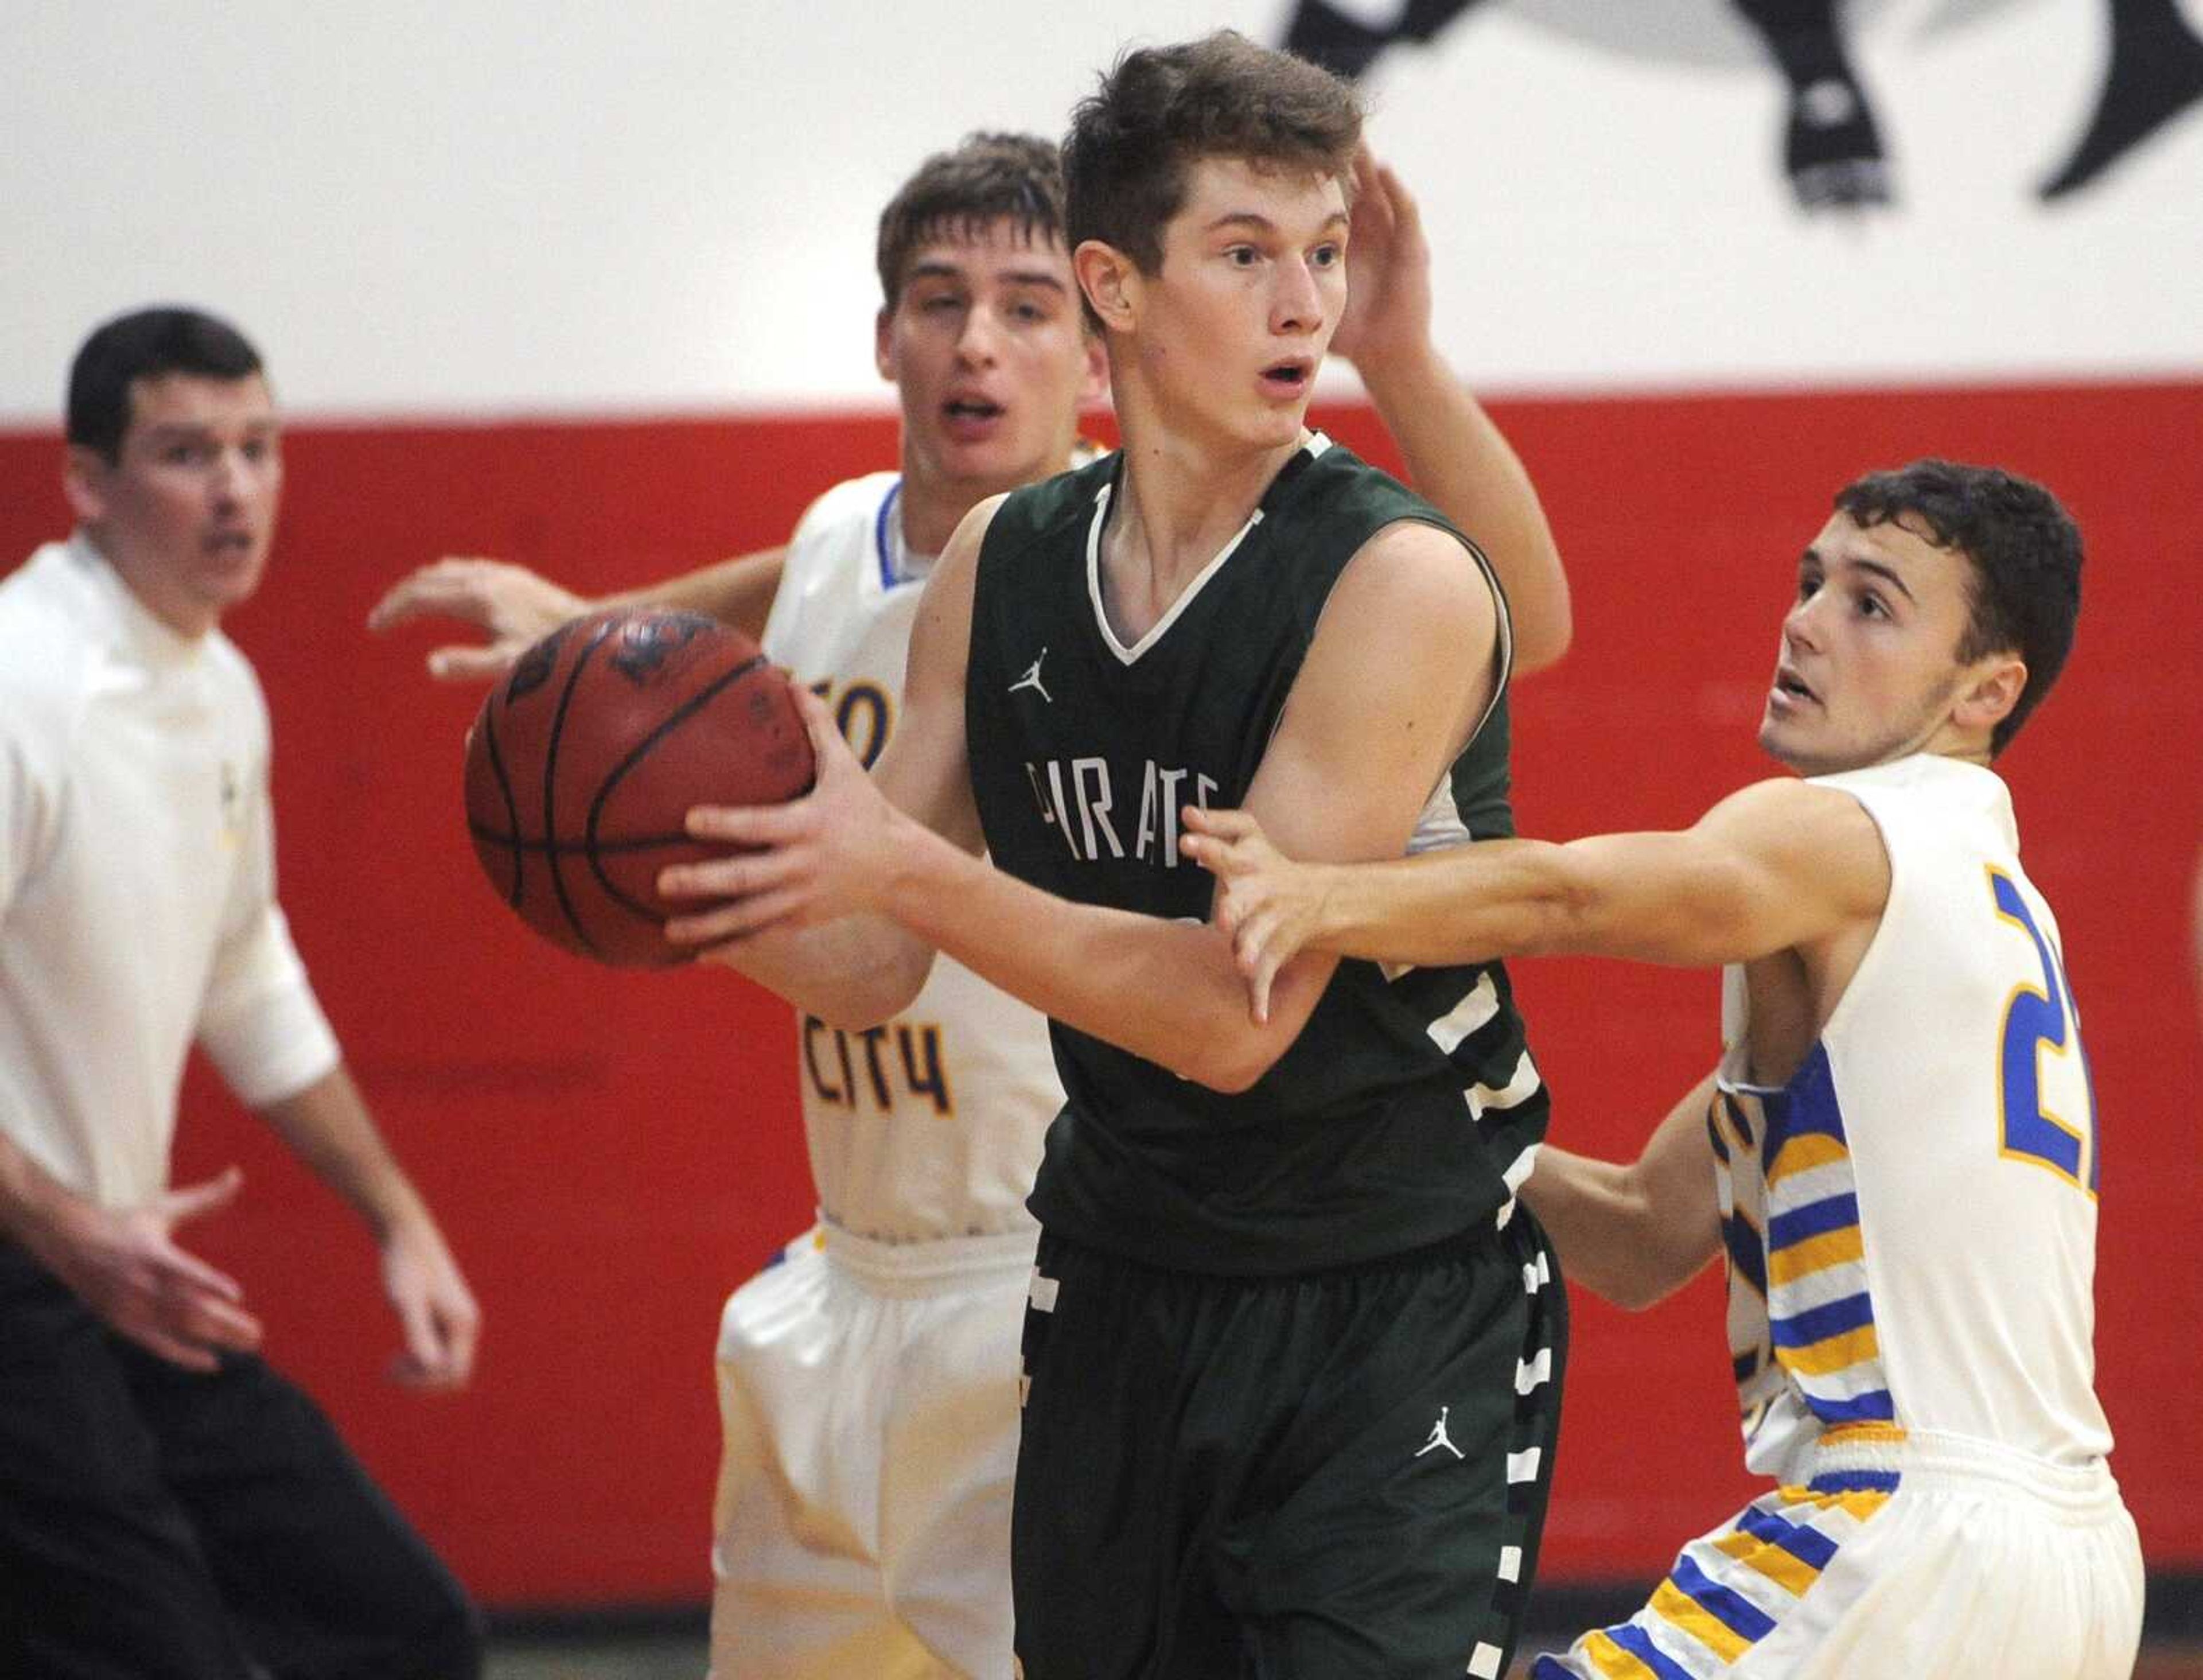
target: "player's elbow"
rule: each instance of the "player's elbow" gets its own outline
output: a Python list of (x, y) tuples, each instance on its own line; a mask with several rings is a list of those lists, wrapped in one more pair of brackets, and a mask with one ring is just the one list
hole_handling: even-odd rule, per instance
[(1514, 671), (1516, 676), (1528, 676), (1557, 665), (1571, 648), (1573, 639), (1573, 616), (1564, 604), (1553, 617), (1531, 625), (1517, 627), (1515, 645)]
[(1183, 1064), (1174, 1070), (1189, 1080), (1226, 1095), (1242, 1095), (1260, 1082), (1276, 1063), (1285, 1044), (1258, 1029), (1244, 1028), (1204, 1032), (1190, 1046)]

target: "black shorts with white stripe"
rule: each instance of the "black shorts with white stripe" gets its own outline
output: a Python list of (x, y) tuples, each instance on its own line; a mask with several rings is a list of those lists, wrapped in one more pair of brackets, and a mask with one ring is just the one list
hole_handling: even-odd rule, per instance
[(1500, 1676), (1519, 1637), (1550, 1487), (1568, 1328), (1565, 1298), (1543, 1233), (1519, 1205), (1506, 1226), (1372, 1265), (1283, 1278), (1224, 1278), (1161, 1271), (1043, 1234), (1025, 1333), (1026, 1400), (1016, 1494), (1013, 1551), (1018, 1655), (1026, 1680), (1358, 1680)]

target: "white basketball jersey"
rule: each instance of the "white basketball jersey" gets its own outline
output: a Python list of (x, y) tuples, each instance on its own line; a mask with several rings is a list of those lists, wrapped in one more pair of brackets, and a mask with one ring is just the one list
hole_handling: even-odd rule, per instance
[(1751, 1467), (1784, 1480), (1799, 1480), (1803, 1447), (1834, 1429), (1885, 1436), (1915, 1430), (1976, 1438), (2062, 1465), (2086, 1465), (2107, 1453), (2111, 1440), (2093, 1388), (2093, 1284), (2098, 1211), (2096, 1127), (2088, 1066), (2054, 917), (2022, 870), (2008, 790), (1987, 768), (1928, 754), (1816, 780), (1854, 796), (1877, 824), (1891, 864), (1889, 902), (1863, 959), (1804, 1066), (1778, 1091), (1748, 1083), (1744, 970), (1726, 973), (1722, 1086), (1710, 1115), (1729, 1271), (1729, 1326)]
[[(1031, 1226), (1025, 1208), (1047, 1128), (1063, 1101), (1042, 1016), (942, 956), (908, 1013), (870, 1031), (847, 1033), (806, 1015), (799, 1021), (800, 1075), (812, 1168), (824, 1218), (857, 1234), (890, 1242), (996, 1233)], [(879, 755), (900, 712), (908, 642), (930, 561), (913, 562), (901, 547), (898, 475), (882, 472), (839, 484), (812, 505), (794, 535), (763, 643), (769, 655), (828, 700), (846, 736), (867, 766)]]

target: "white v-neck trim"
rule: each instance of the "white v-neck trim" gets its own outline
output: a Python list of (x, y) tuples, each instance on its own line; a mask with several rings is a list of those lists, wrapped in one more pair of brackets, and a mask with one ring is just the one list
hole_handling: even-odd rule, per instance
[[(1124, 666), (1135, 663), (1162, 637), (1265, 517), (1261, 506), (1190, 583), (1155, 624), (1130, 648), (1124, 644), (1111, 625), (1104, 602), (1100, 571), (1100, 541), (1115, 484), (1104, 483), (1096, 494), (1088, 535), (1086, 556), (1090, 599), (1096, 628), (1106, 645)], [(1313, 459), (1320, 457), (1332, 443), (1324, 433), (1313, 431), (1300, 447)]]

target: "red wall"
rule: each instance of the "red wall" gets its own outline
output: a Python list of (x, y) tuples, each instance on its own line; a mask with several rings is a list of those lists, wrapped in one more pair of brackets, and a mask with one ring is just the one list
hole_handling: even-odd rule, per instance
[[(499, 1605), (693, 1600), (703, 1595), (716, 1434), (710, 1359), (720, 1298), (807, 1217), (787, 1012), (724, 973), (612, 974), (540, 945), (494, 905), (459, 820), (460, 737), (479, 696), (424, 679), (425, 630), (375, 642), (359, 628), (369, 603), (401, 570), (445, 552), (523, 559), (581, 589), (607, 587), (778, 539), (818, 488), (893, 458), (886, 420), (815, 419), (298, 429), (290, 437), (290, 500), (275, 571), (231, 629), (258, 664), (275, 710), (284, 896), (322, 992), (381, 1120), (443, 1216), (487, 1314), (479, 1380), (465, 1396), (423, 1401), (381, 1381), (394, 1342), (368, 1246), (326, 1196), (195, 1069), (178, 1170), (246, 1164), (245, 1200), (188, 1239), (247, 1281), (277, 1359), (320, 1393), (369, 1462), (480, 1594)], [(2058, 487), (2090, 538), (2089, 603), (2065, 683), (2009, 757), (2035, 875), (2058, 907), (2088, 1028), (2105, 1136), (2099, 1380), (2120, 1439), (2116, 1463), (2156, 1567), (2203, 1565), (2203, 1416), (2192, 1403), (2203, 1291), (2192, 1107), (2203, 1077), (2198, 1003), (2182, 962), (2187, 873), (2203, 830), (2203, 623), (2195, 517), (2203, 502), (2203, 384), (1508, 404), (1500, 413), (1542, 485), (1578, 591), (1577, 644), (1566, 665), (1519, 691), (1518, 808), (1527, 831), (1679, 825), (1763, 766), (1751, 735), (1798, 552), (1853, 472), (1930, 452), (2005, 463)], [(1741, 1493), (1711, 1278), (1657, 1313), (1629, 1319), (1582, 1296), (1547, 1562), (1552, 1579), (1650, 1574)], [(1524, 964), (1520, 977), (1564, 1145), (1623, 1151), (1716, 1051), (1714, 979), (1612, 963)], [(0, 437), (0, 556), (17, 556), (65, 525), (52, 437)], [(1366, 413), (1338, 412), (1327, 423), (1383, 459)]]

